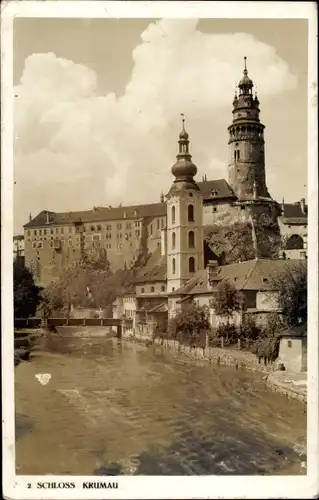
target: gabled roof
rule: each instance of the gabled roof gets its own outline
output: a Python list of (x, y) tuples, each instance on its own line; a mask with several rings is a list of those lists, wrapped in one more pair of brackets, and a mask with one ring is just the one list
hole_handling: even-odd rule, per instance
[(254, 291), (273, 291), (272, 279), (280, 275), (286, 268), (294, 265), (300, 261), (294, 260), (286, 260), (280, 259), (276, 260), (264, 259), (256, 259), (217, 267), (213, 280), (216, 284), (211, 288), (208, 286), (207, 271), (206, 269), (200, 271), (181, 288), (169, 294), (170, 296), (189, 295), (212, 293), (216, 287), (220, 282), (228, 280), (239, 290)]
[[(71, 224), (82, 222), (84, 223), (99, 222), (124, 219), (134, 219), (142, 217), (160, 217), (166, 215), (166, 203), (154, 203), (152, 204), (140, 205), (121, 207), (96, 207), (92, 210), (73, 212), (64, 212), (58, 213), (46, 211), (45, 210), (41, 212), (24, 226), (25, 228), (43, 226)], [(49, 214), (49, 224), (47, 221), (47, 214)]]
[(229, 199), (229, 198), (238, 199), (234, 192), (225, 179), (218, 179), (216, 180), (209, 180), (197, 182), (197, 184), (203, 194), (203, 198), (206, 202), (210, 200), (219, 199), (219, 200), (224, 198)]
[(137, 284), (140, 284), (148, 282), (152, 282), (165, 281), (167, 273), (167, 256), (165, 255), (162, 256), (160, 247), (157, 247), (150, 257), (146, 264), (138, 273), (135, 280)]
[(305, 205), (305, 212), (302, 211), (302, 208), (300, 202), (295, 202), (297, 203), (284, 204), (283, 207), (282, 218), (285, 219), (289, 219), (292, 224), (291, 219), (295, 219), (303, 221), (307, 220), (308, 214), (308, 205)]

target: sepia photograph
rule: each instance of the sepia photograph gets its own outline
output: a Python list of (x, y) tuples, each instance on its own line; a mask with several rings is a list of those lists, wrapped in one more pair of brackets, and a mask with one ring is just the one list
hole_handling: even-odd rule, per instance
[[(136, 15), (112, 15), (108, 1), (102, 16), (94, 16), (95, 1), (80, 18), (75, 7), (83, 2), (41, 2), (54, 5), (56, 15), (20, 15), (12, 17), (12, 166), (2, 163), (8, 174), (2, 197), (2, 232), (14, 252), (1, 265), (11, 283), (1, 300), (8, 300), (6, 342), (12, 343), (12, 359), (6, 355), (6, 370), (12, 370), (12, 394), (9, 375), (4, 376), (3, 391), (11, 395), (12, 442), (15, 480), (23, 479), (28, 498), (64, 498), (73, 488), (77, 498), (89, 491), (110, 498), (135, 498), (121, 489), (121, 476), (155, 476), (153, 486), (145, 498), (164, 498), (161, 484), (165, 477), (200, 476), (243, 477), (255, 476), (266, 479), (290, 476), (312, 480), (313, 495), (318, 491), (318, 431), (311, 428), (318, 415), (318, 331), (317, 196), (315, 153), (310, 147), (312, 117), (316, 116), (317, 102), (309, 112), (310, 98), (316, 90), (316, 74), (308, 75), (317, 62), (309, 57), (311, 2), (305, 15), (267, 16), (236, 16), (194, 16), (186, 2), (174, 2), (177, 15), (160, 15), (160, 1), (155, 15), (149, 14), (144, 2), (132, 2)], [(261, 487), (245, 498), (272, 498)], [(247, 10), (253, 2), (234, 2)], [(72, 4), (66, 15), (62, 4)]]

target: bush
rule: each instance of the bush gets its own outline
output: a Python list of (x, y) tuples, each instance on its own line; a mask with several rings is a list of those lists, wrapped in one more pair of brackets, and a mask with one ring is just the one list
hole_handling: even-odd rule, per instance
[(35, 315), (37, 307), (40, 301), (39, 292), (39, 288), (35, 284), (31, 273), (25, 266), (19, 259), (14, 261), (13, 268), (14, 294), (14, 314), (15, 318), (27, 318)]
[(176, 316), (171, 319), (168, 324), (168, 337), (172, 339), (178, 340), (182, 343), (186, 343), (192, 345), (198, 345), (201, 339), (201, 333), (203, 330), (207, 333), (210, 329), (208, 308), (199, 306), (195, 303), (191, 303), (176, 314)]
[(295, 264), (287, 266), (285, 271), (278, 276), (273, 278), (272, 282), (274, 289), (279, 291), (278, 301), (284, 317), (285, 322), (289, 328), (305, 322), (307, 322), (307, 262), (296, 262)]
[(264, 359), (264, 362), (267, 363), (275, 361), (278, 356), (280, 339), (280, 334), (284, 326), (283, 321), (277, 313), (270, 315), (266, 326), (260, 330), (260, 334), (255, 340), (252, 344), (250, 348), (251, 352), (256, 355), (260, 359)]

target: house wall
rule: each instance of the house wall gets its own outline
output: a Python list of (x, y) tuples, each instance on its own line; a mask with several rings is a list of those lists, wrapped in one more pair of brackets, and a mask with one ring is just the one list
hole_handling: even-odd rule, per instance
[(138, 296), (142, 296), (145, 294), (164, 295), (166, 294), (167, 288), (166, 281), (162, 281), (158, 282), (144, 282), (146, 283), (136, 285), (136, 295)]
[[(277, 311), (279, 307), (278, 302), (278, 292), (268, 291), (258, 291), (256, 295), (256, 307), (258, 310)], [(249, 306), (252, 307), (254, 306)]]
[(287, 371), (298, 372), (306, 370), (306, 354), (307, 350), (306, 345), (306, 339), (302, 338), (293, 338), (283, 337), (280, 341), (279, 353), (278, 360), (283, 363)]

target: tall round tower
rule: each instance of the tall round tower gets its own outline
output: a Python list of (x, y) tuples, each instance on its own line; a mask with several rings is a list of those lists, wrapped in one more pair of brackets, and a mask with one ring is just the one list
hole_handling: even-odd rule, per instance
[(257, 95), (253, 96), (253, 82), (249, 77), (245, 59), (245, 64), (242, 78), (238, 85), (239, 93), (236, 92), (233, 103), (233, 119), (232, 124), (228, 127), (229, 135), (229, 155), (228, 182), (236, 194), (239, 200), (244, 200), (253, 199), (257, 197), (270, 198), (266, 184), (265, 172), (264, 131), (265, 127), (260, 121), (259, 116), (260, 110)]

